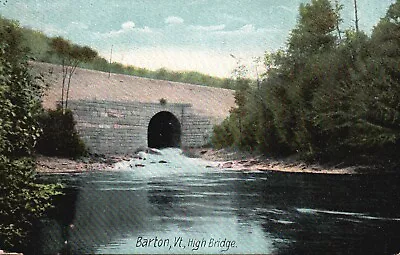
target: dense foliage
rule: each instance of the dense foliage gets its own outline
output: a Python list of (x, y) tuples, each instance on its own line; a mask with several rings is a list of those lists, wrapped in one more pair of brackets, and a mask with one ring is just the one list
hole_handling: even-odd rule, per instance
[(337, 6), (333, 8), (328, 0), (313, 0), (300, 6), (298, 24), (291, 32), (286, 49), (265, 56), (265, 62), (268, 71), (258, 86), (251, 84), (245, 89), (237, 89), (236, 94), (237, 108), (233, 109), (231, 115), (219, 126), (215, 127), (213, 142), (215, 146), (231, 146), (256, 149), (266, 154), (286, 155), (296, 153), (304, 158), (323, 160), (358, 160), (369, 164), (375, 160), (388, 161), (400, 158), (400, 20), (400, 0), (390, 6), (385, 17), (373, 29), (371, 36), (349, 29), (342, 35), (338, 28), (341, 21)]
[(26, 244), (26, 239), (34, 220), (42, 216), (46, 209), (51, 206), (50, 201), (51, 196), (57, 194), (56, 185), (43, 185), (35, 182), (35, 175), (34, 146), (40, 134), (40, 129), (38, 123), (38, 117), (41, 110), (41, 97), (42, 89), (29, 73), (25, 48), (22, 44), (22, 35), (17, 24), (10, 22), (1, 22), (0, 27), (0, 154), (0, 249), (7, 249), (22, 250)]
[(64, 111), (60, 108), (56, 110), (49, 110), (40, 115), (39, 120), (39, 125), (43, 131), (41, 136), (39, 138), (36, 147), (37, 152), (43, 155), (52, 156), (56, 156), (72, 158), (77, 158), (87, 154), (87, 150), (84, 143), (79, 136), (75, 127), (75, 123), (72, 112), (69, 110)]
[[(114, 62), (110, 64), (106, 59), (100, 56), (96, 56), (91, 61), (83, 61), (78, 64), (78, 67), (106, 72), (130, 75), (154, 79), (166, 80), (178, 82), (182, 82), (207, 86), (234, 89), (235, 82), (231, 79), (219, 78), (193, 71), (176, 72), (162, 68), (155, 71), (148, 70), (148, 69), (129, 66)], [(54, 47), (52, 47), (52, 42), (56, 38), (50, 38), (41, 32), (26, 28), (17, 27), (23, 37), (21, 45), (29, 49), (32, 59), (43, 62), (58, 64), (62, 64), (64, 58), (58, 54), (49, 54), (50, 52), (54, 52)], [(10, 21), (0, 16), (0, 25), (9, 23)], [(70, 46), (78, 48), (85, 48), (71, 43)], [(67, 40), (60, 38), (64, 41)]]

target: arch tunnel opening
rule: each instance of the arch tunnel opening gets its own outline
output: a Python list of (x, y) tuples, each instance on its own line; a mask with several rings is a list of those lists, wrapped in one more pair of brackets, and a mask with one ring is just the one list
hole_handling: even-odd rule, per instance
[(171, 113), (166, 111), (162, 111), (154, 115), (151, 119), (149, 123), (148, 130), (148, 147), (152, 148), (156, 148), (161, 149), (159, 148), (176, 147), (180, 147), (181, 143), (181, 126), (179, 120)]

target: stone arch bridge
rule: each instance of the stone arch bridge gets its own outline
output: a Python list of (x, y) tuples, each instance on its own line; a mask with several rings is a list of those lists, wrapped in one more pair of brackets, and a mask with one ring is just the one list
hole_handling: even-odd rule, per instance
[[(213, 126), (219, 123), (228, 115), (230, 110), (235, 104), (232, 90), (222, 89), (196, 85), (142, 78), (127, 75), (111, 74), (90, 70), (78, 69), (72, 79), (68, 107), (73, 111), (79, 134), (93, 153), (110, 154), (131, 154), (138, 149), (148, 147), (156, 148), (171, 147), (198, 147), (208, 143), (211, 135)], [(61, 83), (62, 75), (60, 66), (42, 63), (32, 63), (33, 71), (41, 74), (49, 87), (43, 99), (44, 108), (55, 108), (61, 97)]]

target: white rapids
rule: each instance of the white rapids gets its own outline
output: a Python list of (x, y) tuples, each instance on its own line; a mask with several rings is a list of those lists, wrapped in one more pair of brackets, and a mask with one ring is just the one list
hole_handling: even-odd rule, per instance
[(152, 177), (159, 176), (172, 175), (201, 174), (216, 169), (215, 163), (198, 158), (189, 158), (184, 155), (181, 149), (175, 148), (167, 148), (160, 150), (152, 149), (150, 150), (138, 152), (136, 156), (128, 161), (117, 162), (114, 166), (114, 170), (129, 171), (133, 171), (136, 175)]

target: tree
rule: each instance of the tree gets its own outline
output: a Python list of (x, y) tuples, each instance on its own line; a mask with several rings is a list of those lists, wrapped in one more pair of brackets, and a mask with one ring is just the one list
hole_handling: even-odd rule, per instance
[[(82, 47), (77, 45), (73, 45), (70, 41), (66, 40), (61, 37), (56, 37), (51, 40), (50, 45), (53, 53), (54, 53), (61, 59), (62, 71), (62, 86), (61, 107), (64, 113), (68, 107), (68, 103), (70, 87), (72, 77), (76, 70), (79, 64), (83, 62), (88, 62), (94, 60), (98, 56), (97, 52), (86, 46)], [(65, 100), (63, 99), (65, 94)]]
[(250, 87), (238, 87), (235, 97), (238, 107), (231, 111), (231, 115), (215, 130), (216, 138), (222, 143), (247, 148), (258, 147), (263, 153), (284, 155), (295, 153), (306, 159), (371, 163), (382, 163), (393, 162), (399, 164), (400, 152), (400, 77), (399, 65), (400, 61), (400, 0), (390, 6), (385, 16), (373, 30), (371, 37), (361, 31), (347, 30), (341, 39), (339, 26), (341, 19), (339, 14), (341, 7), (336, 0), (336, 7), (332, 8), (328, 0), (311, 0), (310, 4), (302, 4), (299, 9), (299, 19), (288, 40), (288, 49), (271, 54), (267, 53), (264, 60), (267, 72), (257, 89)]
[(341, 37), (342, 31), (340, 28), (340, 24), (344, 21), (343, 20), (340, 16), (340, 12), (342, 11), (344, 7), (343, 4), (341, 4), (340, 5), (339, 0), (335, 0), (335, 6), (336, 24), (336, 29), (338, 36), (340, 42), (342, 39), (342, 35)]
[(373, 50), (380, 59), (381, 63), (386, 69), (391, 77), (399, 81), (399, 69), (398, 62), (400, 58), (400, 1), (398, 0), (393, 4), (389, 8), (385, 17), (381, 19), (377, 26), (375, 27), (371, 36), (371, 41)]
[(292, 30), (288, 44), (288, 52), (291, 54), (299, 54), (303, 55), (314, 54), (320, 51), (323, 51), (330, 48), (334, 45), (336, 38), (332, 33), (336, 28), (339, 17), (337, 12), (332, 7), (329, 0), (312, 0), (311, 3), (305, 4), (300, 4), (299, 13), (300, 16), (296, 28)]
[(0, 179), (2, 183), (0, 187), (0, 247), (4, 249), (11, 249), (22, 251), (26, 248), (27, 237), (32, 229), (32, 223), (43, 215), (50, 206), (50, 198), (54, 195), (58, 194), (56, 185), (43, 185), (36, 182), (35, 173), (34, 146), (40, 133), (37, 119), (41, 111), (41, 101), (42, 89), (30, 73), (28, 67), (27, 56), (21, 45), (21, 35), (17, 23), (9, 22), (0, 27), (0, 145)]
[(384, 18), (383, 17), (373, 31), (370, 42), (371, 54), (366, 59), (365, 64), (361, 70), (364, 79), (363, 86), (364, 93), (367, 93), (366, 107), (368, 110), (365, 120), (369, 128), (369, 131), (372, 135), (362, 141), (367, 141), (369, 146), (375, 146), (393, 148), (390, 152), (399, 154), (398, 145), (400, 142), (400, 73), (399, 67), (400, 59), (400, 1), (398, 0), (390, 6)]
[[(281, 124), (288, 123), (282, 127), (290, 128), (285, 131), (278, 128), (278, 132), (287, 136), (286, 140), (289, 144), (292, 151), (297, 151), (304, 155), (312, 155), (316, 150), (314, 142), (318, 140), (319, 130), (312, 125), (312, 102), (314, 93), (321, 85), (324, 81), (324, 77), (329, 70), (321, 68), (321, 65), (324, 61), (324, 55), (329, 55), (331, 51), (335, 51), (337, 38), (334, 33), (340, 18), (339, 14), (332, 6), (329, 0), (312, 0), (309, 4), (300, 4), (298, 23), (291, 33), (288, 42), (288, 47), (287, 52), (278, 62), (281, 77), (280, 80), (282, 85), (277, 86), (278, 97), (284, 97), (284, 104), (285, 114), (277, 114), (282, 117), (275, 122)], [(281, 112), (276, 106), (271, 108), (272, 111)]]

